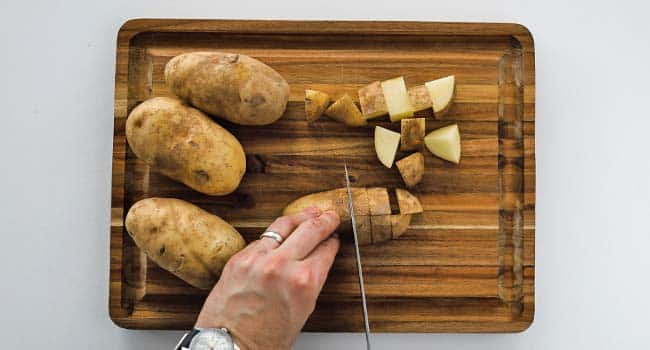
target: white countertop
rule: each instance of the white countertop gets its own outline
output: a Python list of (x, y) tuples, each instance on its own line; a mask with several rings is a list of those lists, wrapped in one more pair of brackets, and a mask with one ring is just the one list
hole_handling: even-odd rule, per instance
[[(536, 54), (537, 236), (536, 245), (536, 316), (532, 328), (520, 334), (482, 335), (390, 334), (374, 335), (374, 350), (401, 349), (638, 349), (650, 347), (648, 288), (650, 284), (650, 230), (647, 223), (650, 212), (650, 115), (648, 111), (650, 71), (649, 8), (640, 1), (552, 1), (462, 0), (446, 1), (401, 0), (386, 4), (376, 0), (312, 2), (267, 1), (262, 4), (241, 0), (230, 3), (213, 1), (50, 1), (0, 3), (0, 105), (3, 109), (0, 121), (0, 209), (1, 235), (0, 340), (6, 349), (171, 349), (181, 332), (126, 331), (113, 325), (108, 316), (108, 241), (115, 48), (116, 31), (125, 20), (136, 17), (298, 19), (371, 19), (516, 22), (526, 25), (534, 35)], [(363, 338), (358, 334), (307, 334), (300, 336), (295, 349), (363, 349)]]

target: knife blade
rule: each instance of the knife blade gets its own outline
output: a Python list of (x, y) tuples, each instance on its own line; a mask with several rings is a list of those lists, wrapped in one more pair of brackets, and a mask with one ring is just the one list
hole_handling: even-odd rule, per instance
[(354, 244), (355, 250), (359, 284), (361, 294), (363, 315), (365, 332), (366, 346), (367, 350), (371, 350), (370, 335), (370, 329), (369, 324), (366, 298), (363, 275), (361, 260), (359, 249), (356, 221), (354, 212), (353, 199), (350, 186), (349, 174), (348, 173), (347, 162), (344, 162), (345, 177), (348, 196), (348, 203), (352, 226), (354, 239)]

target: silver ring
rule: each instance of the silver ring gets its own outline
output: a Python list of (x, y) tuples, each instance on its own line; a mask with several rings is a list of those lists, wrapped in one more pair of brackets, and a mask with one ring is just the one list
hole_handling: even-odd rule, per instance
[(272, 231), (266, 231), (260, 235), (260, 239), (265, 238), (270, 238), (274, 240), (279, 244), (281, 244), (282, 243), (284, 239), (283, 238), (279, 233)]

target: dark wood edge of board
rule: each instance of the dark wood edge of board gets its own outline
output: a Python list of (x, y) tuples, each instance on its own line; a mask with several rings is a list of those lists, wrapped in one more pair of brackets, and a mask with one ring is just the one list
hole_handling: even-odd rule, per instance
[[(309, 35), (385, 35), (408, 36), (428, 35), (480, 36), (510, 36), (512, 40), (512, 47), (523, 55), (533, 55), (533, 59), (523, 69), (534, 74), (534, 43), (532, 34), (524, 25), (513, 23), (487, 23), (392, 21), (318, 21), (270, 20), (151, 19), (139, 18), (126, 21), (120, 28), (117, 35), (116, 65), (128, 64), (130, 41), (139, 34), (157, 32), (216, 33)], [(133, 303), (124, 302), (125, 281), (112, 268), (115, 262), (111, 256), (110, 266), (109, 297), (109, 314), (112, 321), (119, 327), (130, 329), (186, 329), (191, 326), (184, 320), (165, 319), (164, 327), (160, 319), (153, 319), (144, 326), (132, 322)], [(116, 200), (114, 192), (116, 188), (124, 188), (124, 175), (125, 168), (116, 166), (116, 161), (119, 157), (125, 159), (126, 150), (118, 154), (115, 149), (115, 137), (120, 131), (116, 122), (114, 128), (112, 179), (111, 222), (109, 233), (111, 237), (111, 250), (115, 243), (111, 234), (113, 230), (123, 231), (123, 220), (126, 213), (125, 202)], [(529, 328), (534, 318), (534, 301), (531, 319), (514, 323), (510, 321), (503, 323), (511, 323), (508, 327), (489, 321), (470, 322), (476, 327), (456, 326), (454, 322), (443, 322), (436, 326), (436, 332), (470, 333), (479, 332), (521, 332)], [(120, 106), (115, 105), (115, 119), (126, 117), (128, 106), (125, 104)], [(529, 102), (533, 105), (532, 115), (523, 115), (523, 121), (534, 121), (534, 111), (535, 99), (534, 93)], [(520, 204), (534, 211), (535, 201), (522, 198)], [(134, 294), (143, 294), (142, 286), (132, 285), (127, 288)], [(533, 153), (524, 155), (524, 162), (534, 161), (534, 148)], [(116, 70), (115, 87), (117, 102), (118, 79)], [(525, 86), (534, 89), (534, 82), (524, 82)], [(504, 127), (505, 132), (511, 132), (511, 128)], [(536, 176), (534, 171), (526, 176)], [(507, 214), (505, 220), (513, 220)], [(408, 330), (394, 330), (409, 333)], [(133, 295), (129, 298), (140, 299)]]

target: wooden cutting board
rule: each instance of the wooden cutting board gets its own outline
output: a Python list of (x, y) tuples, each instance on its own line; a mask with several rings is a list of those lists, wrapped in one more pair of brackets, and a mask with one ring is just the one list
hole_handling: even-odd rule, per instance
[[(457, 97), (447, 116), (434, 119), (430, 110), (418, 114), (427, 118), (427, 131), (456, 122), (461, 131), (463, 156), (460, 165), (449, 164), (425, 152), (426, 176), (414, 190), (426, 211), (414, 217), (411, 228), (397, 240), (361, 248), (369, 305), (370, 326), (373, 332), (513, 332), (527, 329), (534, 317), (535, 154), (534, 137), (535, 91), (533, 38), (526, 28), (516, 24), (384, 22), (243, 21), (140, 19), (126, 22), (118, 33), (115, 93), (110, 262), (110, 316), (118, 326), (141, 329), (190, 329), (207, 292), (194, 289), (147, 259), (128, 236), (123, 225), (124, 216), (133, 202), (152, 196), (180, 198), (192, 202), (232, 223), (249, 241), (254, 240), (291, 200), (308, 193), (344, 187), (343, 160), (348, 159), (353, 186), (404, 187), (397, 170), (384, 168), (376, 158), (373, 146), (373, 128), (350, 128), (324, 118), (310, 126), (304, 120), (304, 89), (309, 88), (326, 91), (335, 97), (347, 92), (356, 99), (358, 88), (368, 82), (404, 75), (408, 87), (451, 74), (457, 77)], [(241, 141), (247, 156), (247, 172), (237, 192), (224, 197), (204, 196), (151, 170), (130, 151), (124, 135), (125, 119), (132, 108), (149, 97), (169, 95), (163, 76), (164, 63), (177, 54), (201, 50), (216, 50), (242, 53), (258, 58), (282, 74), (291, 86), (290, 102), (283, 118), (270, 126), (246, 127), (218, 121)], [(363, 331), (361, 308), (352, 245), (344, 243), (315, 310), (305, 327), (306, 331)], [(381, 119), (374, 124), (397, 130), (400, 126)]]

